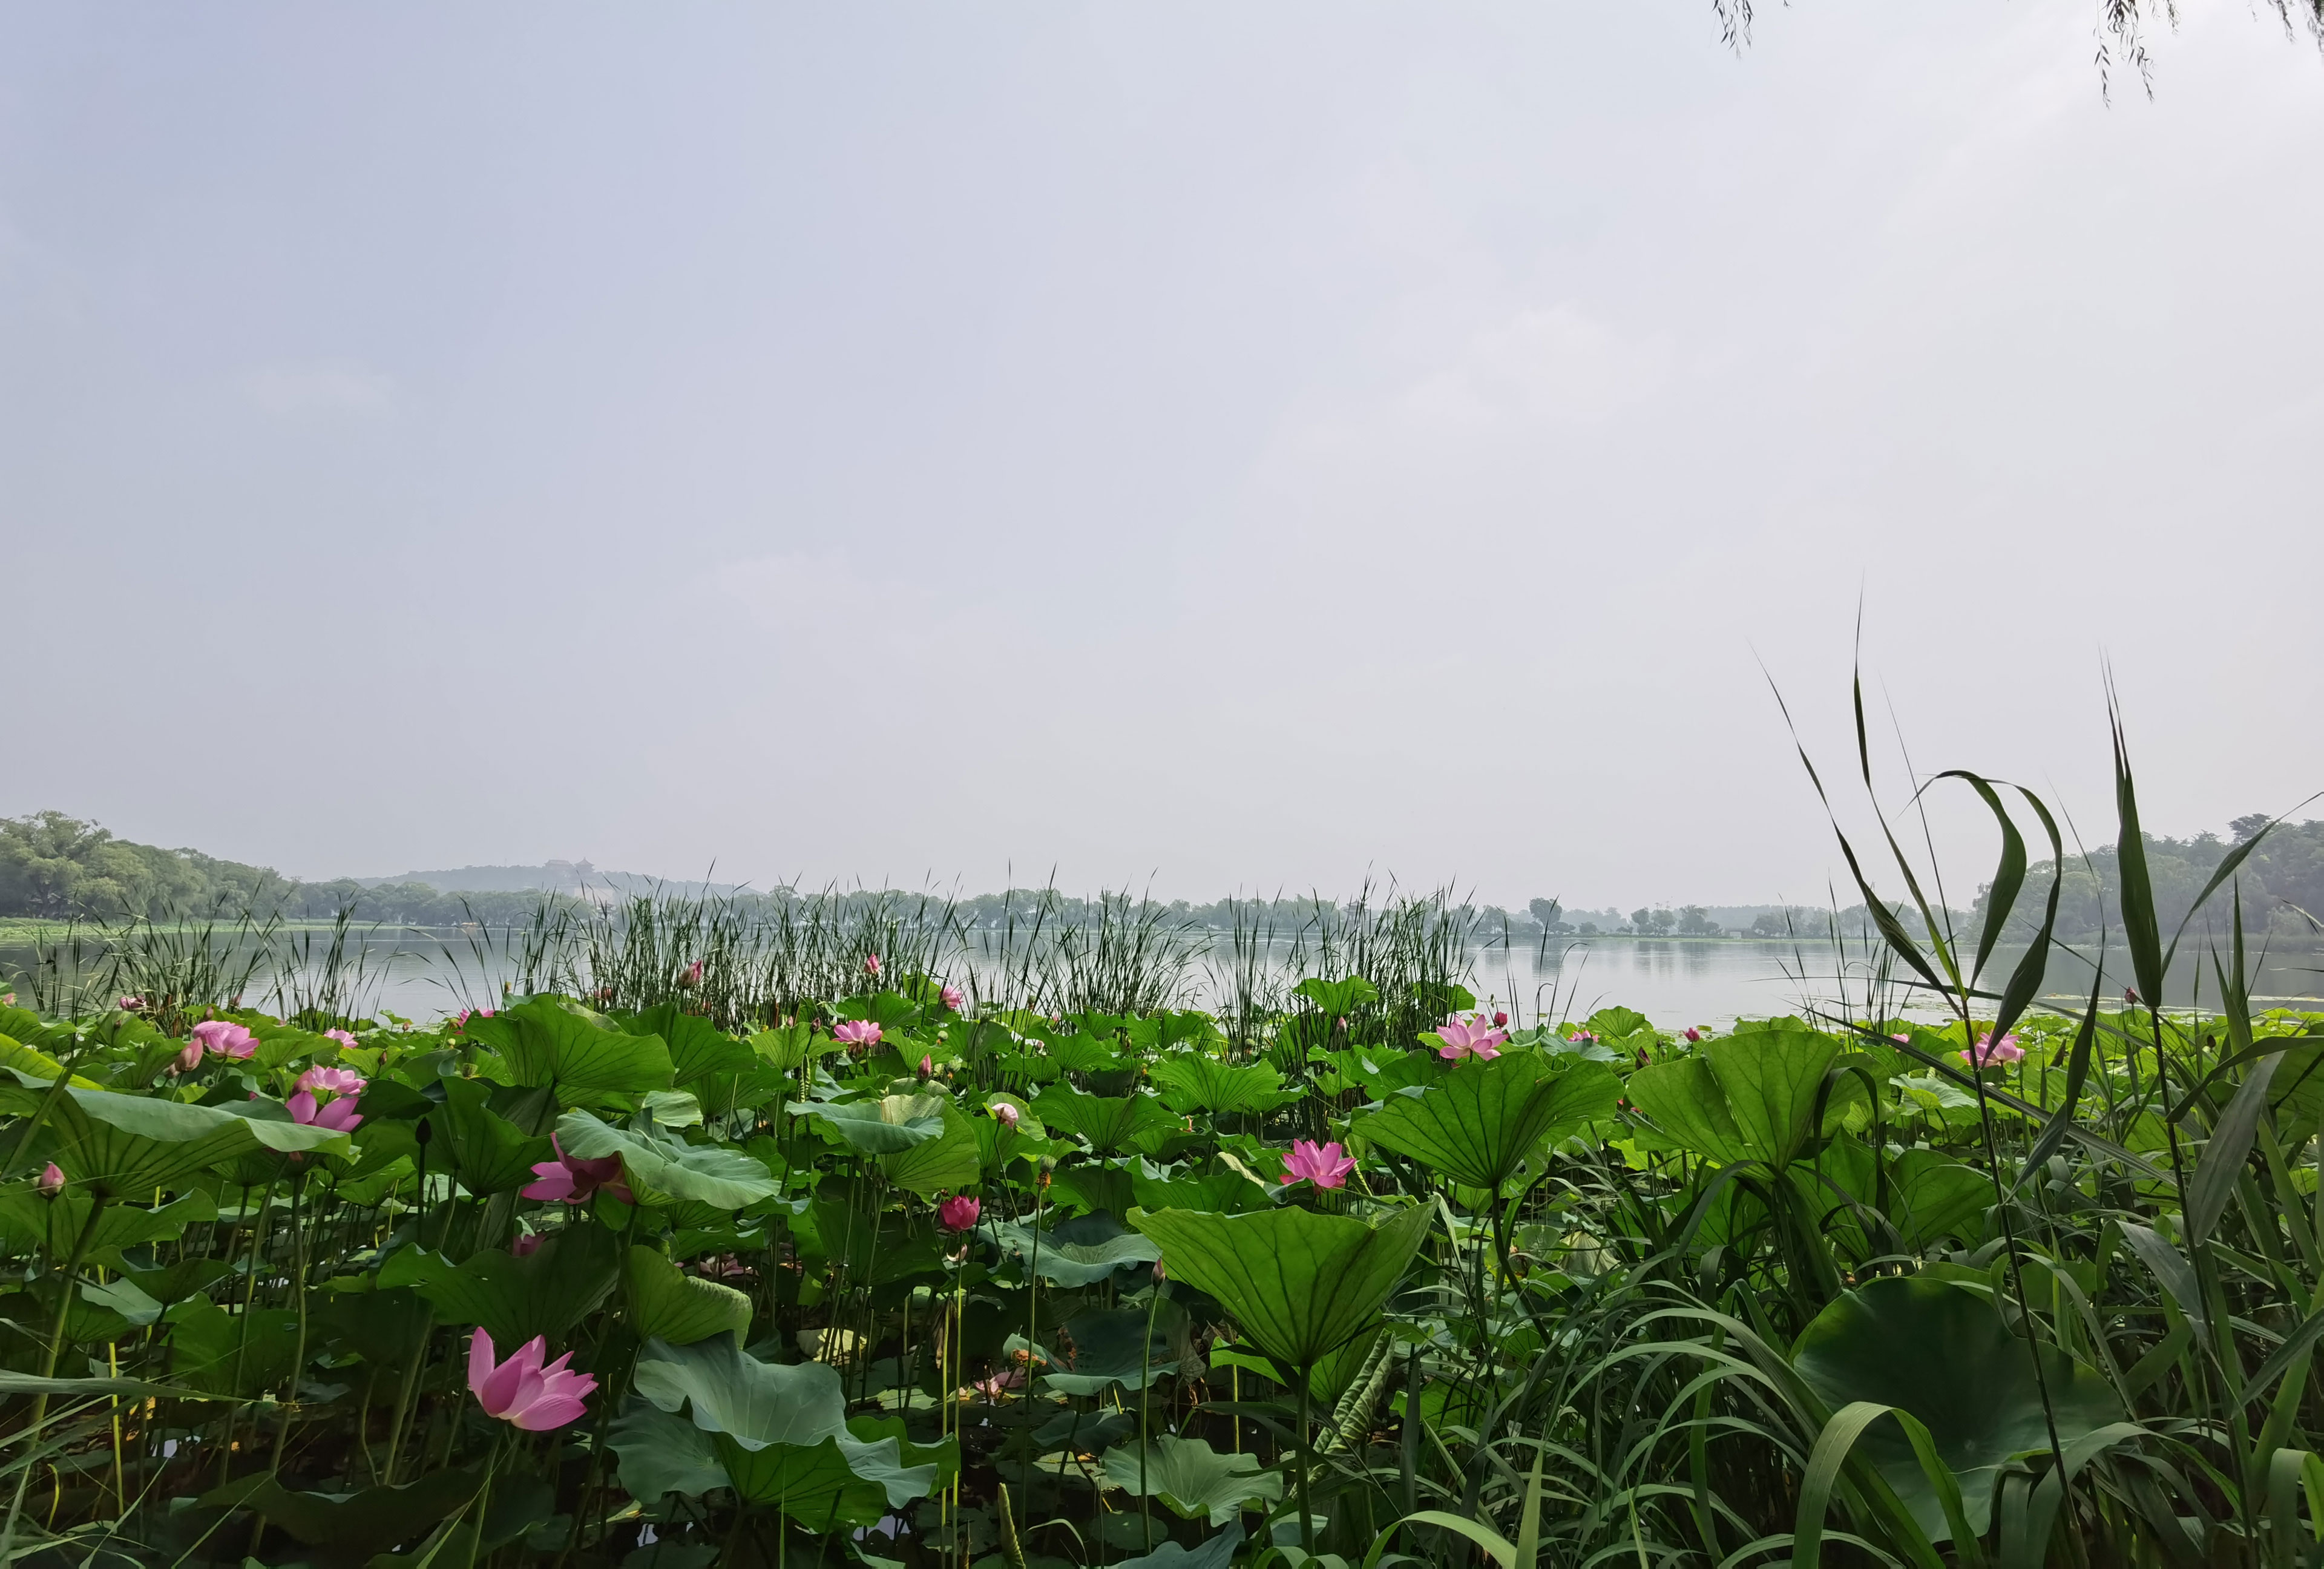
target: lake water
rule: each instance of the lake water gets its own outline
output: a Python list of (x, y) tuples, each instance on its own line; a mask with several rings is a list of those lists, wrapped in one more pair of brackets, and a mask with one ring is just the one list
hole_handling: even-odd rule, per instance
[[(1665, 1029), (1822, 1009), (1860, 1016), (1923, 1013), (1901, 985), (1880, 983), (1856, 944), (1842, 956), (1825, 945), (1726, 940), (1599, 938), (1549, 949), (1487, 947), (1471, 952), (1471, 984), (1483, 1005), (1504, 1007), (1520, 1020), (1582, 1019), (1600, 1007), (1618, 1004), (1637, 1010)], [(363, 1010), (429, 1020), (466, 1006), (489, 1006), (510, 973), (461, 936), (372, 934), (360, 953), (363, 974), (357, 992)], [(2324, 949), (2276, 947), (2261, 957), (2253, 987), (2255, 1006), (2324, 1010)], [(2089, 970), (2079, 958), (2057, 954), (2052, 960), (2043, 1002), (2063, 1009), (2077, 1009), (2088, 996)], [(2174, 967), (2168, 1001), (2179, 1004), (2214, 995), (2216, 985), (2188, 954)], [(1199, 957), (1187, 969), (1188, 1003), (1209, 1007), (1221, 991)], [(0, 968), (14, 974), (33, 960), (29, 945), (0, 945)], [(2118, 995), (2128, 976), (2128, 960), (2117, 951), (2107, 961), (2109, 995)], [(2018, 956), (2006, 951), (1989, 965), (1996, 989)], [(272, 987), (262, 982), (247, 998), (255, 1006), (273, 1008)]]

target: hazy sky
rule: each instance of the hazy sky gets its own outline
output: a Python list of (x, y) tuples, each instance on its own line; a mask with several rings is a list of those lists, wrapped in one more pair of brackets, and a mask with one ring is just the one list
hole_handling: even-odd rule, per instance
[(1764, 5), (1750, 48), (1727, 51), (1707, 0), (936, 5), (41, 5), (0, 8), (0, 571), (8, 606), (1, 815), (55, 806), (122, 832), (316, 876), (564, 856), (649, 872), (905, 883), (1145, 885), (1169, 896), (1455, 879), (1493, 901), (1819, 898), (1836, 856), (1759, 667), (1780, 682), (1829, 777), (1845, 776), (1847, 685), (1858, 596), (1877, 725), (1892, 704), (1917, 766), (1989, 769), (2050, 790), (2093, 838), (2110, 832), (2101, 668), (2123, 688), (2151, 827), (2187, 833), (2324, 788), (2312, 604), (2324, 555), (2323, 62), (2261, 9), (2200, 0), (2154, 42), (2155, 91), (2100, 97), (2089, 0)]

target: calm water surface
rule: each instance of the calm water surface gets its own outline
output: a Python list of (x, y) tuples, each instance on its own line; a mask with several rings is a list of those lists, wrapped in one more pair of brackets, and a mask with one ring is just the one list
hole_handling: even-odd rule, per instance
[[(1826, 946), (1759, 941), (1601, 938), (1569, 941), (1562, 947), (1473, 950), (1470, 983), (1482, 1004), (1505, 1008), (1522, 1020), (1582, 1019), (1601, 1006), (1634, 1008), (1667, 1029), (1821, 1009), (1887, 1017), (1919, 1011), (1907, 988), (1875, 974), (1858, 945), (1842, 956)], [(469, 1006), (489, 1006), (512, 972), (459, 935), (373, 934), (359, 952), (358, 1010), (429, 1020)], [(2255, 1006), (2324, 1010), (2324, 948), (2273, 948), (2260, 960), (2253, 988)], [(2079, 958), (2060, 954), (2052, 958), (2043, 1001), (2061, 1008), (2077, 1008), (2089, 993), (2089, 967)], [(2216, 985), (2188, 954), (2174, 967), (2170, 1000), (2175, 1004), (2211, 998)], [(1225, 989), (1199, 956), (1187, 969), (1188, 1002), (1213, 1007)], [(35, 958), (29, 944), (0, 945), (0, 969), (18, 973)], [(2117, 952), (2107, 960), (2109, 992), (2117, 995), (2128, 974), (2127, 958)], [(272, 983), (262, 981), (252, 988), (248, 1001), (272, 1011), (277, 1004)], [(2005, 976), (2019, 955), (2004, 951), (1988, 968)]]

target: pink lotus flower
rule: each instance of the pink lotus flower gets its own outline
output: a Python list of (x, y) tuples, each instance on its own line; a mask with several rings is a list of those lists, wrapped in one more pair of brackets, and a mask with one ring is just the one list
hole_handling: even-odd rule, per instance
[(1496, 1028), (1506, 1028), (1509, 1020), (1507, 1011), (1496, 1011), (1493, 1015), (1493, 1023)]
[(198, 1039), (189, 1041), (181, 1048), (169, 1070), (170, 1074), (176, 1075), (193, 1071), (198, 1067), (204, 1057), (204, 1047)]
[(117, 1006), (121, 1011), (134, 1012), (142, 1010), (144, 1005), (143, 998), (137, 995), (123, 995), (117, 999)]
[(66, 1183), (65, 1175), (58, 1165), (52, 1161), (47, 1163), (36, 1181), (36, 1189), (44, 1197), (52, 1197), (61, 1191)]
[(357, 1094), (365, 1087), (366, 1080), (351, 1070), (333, 1066), (318, 1065), (310, 1067), (299, 1077), (294, 1087), (302, 1091), (327, 1091), (336, 1094)]
[(878, 1045), (881, 1038), (881, 1028), (877, 1022), (867, 1020), (847, 1020), (837, 1024), (833, 1030), (833, 1038), (854, 1051)]
[(1157, 1260), (1152, 1263), (1151, 1271), (1153, 1280), (1158, 1283), (1167, 1279), (1163, 1260)]
[(1469, 1056), (1489, 1060), (1499, 1056), (1499, 1047), (1508, 1040), (1508, 1031), (1488, 1025), (1480, 1014), (1465, 1022), (1449, 1020), (1436, 1029), (1435, 1034), (1446, 1043), (1437, 1051), (1441, 1058), (1454, 1060)]
[(1018, 1107), (1011, 1103), (1002, 1102), (992, 1106), (992, 1115), (1006, 1128), (1011, 1131), (1017, 1130), (1019, 1124), (1021, 1114)]
[(863, 962), (863, 971), (867, 977), (876, 979), (880, 977), (881, 971), (881, 960), (877, 953), (867, 955)]
[(1701, 1030), (1693, 1027), (1689, 1027), (1683, 1031), (1684, 1038), (1691, 1043), (1699, 1043), (1703, 1038)]
[(1901, 1044), (1909, 1044), (1911, 1038), (1909, 1032), (1898, 1032), (1891, 1034), (1890, 1038), (1895, 1041)]
[(1022, 1388), (1027, 1379), (1023, 1368), (1010, 1368), (993, 1374), (984, 1380), (974, 1381), (969, 1389), (974, 1394), (991, 1401), (998, 1402), (1009, 1393)]
[(521, 1196), (538, 1200), (560, 1201), (572, 1205), (583, 1203), (600, 1188), (625, 1204), (635, 1204), (634, 1195), (624, 1180), (622, 1161), (618, 1155), (592, 1159), (580, 1159), (564, 1153), (556, 1135), (551, 1135), (558, 1159), (534, 1164), (532, 1170), (539, 1180), (521, 1189)]
[(1344, 1155), (1342, 1145), (1335, 1140), (1319, 1146), (1309, 1140), (1296, 1139), (1286, 1161), (1281, 1181), (1286, 1185), (1304, 1178), (1321, 1189), (1336, 1189), (1343, 1186), (1347, 1177), (1355, 1168), (1356, 1160)]
[(932, 1056), (925, 1054), (917, 1070), (917, 1076), (924, 1082), (933, 1077), (935, 1071)]
[(584, 1414), (586, 1398), (598, 1387), (593, 1376), (568, 1371), (569, 1352), (545, 1365), (546, 1338), (536, 1335), (504, 1361), (495, 1365), (495, 1348), (486, 1331), (480, 1325), (472, 1337), (469, 1357), (469, 1387), (486, 1413), (525, 1431), (548, 1431), (566, 1426)]
[[(304, 1125), (317, 1126), (337, 1131), (351, 1131), (364, 1120), (357, 1111), (357, 1097), (367, 1084), (364, 1079), (350, 1071), (328, 1066), (312, 1066), (300, 1075), (294, 1087), (296, 1091), (287, 1103), (295, 1121)], [(332, 1098), (318, 1103), (318, 1094)]]
[(699, 984), (703, 976), (704, 960), (696, 959), (679, 975), (678, 983), (681, 987), (692, 987)]
[(529, 1256), (537, 1251), (544, 1240), (540, 1232), (525, 1232), (518, 1235), (512, 1241), (509, 1251), (512, 1256), (521, 1258)]
[(236, 1059), (247, 1059), (254, 1055), (257, 1042), (251, 1031), (240, 1024), (226, 1020), (207, 1020), (194, 1025), (191, 1034), (209, 1052)]
[(946, 1200), (939, 1206), (938, 1218), (941, 1225), (947, 1231), (964, 1232), (973, 1229), (977, 1223), (981, 1212), (981, 1202), (973, 1196), (956, 1195)]
[(939, 1001), (945, 1010), (956, 1012), (963, 1010), (964, 1003), (964, 995), (959, 987), (948, 983), (939, 989)]
[(1981, 1066), (1997, 1062), (2015, 1062), (2023, 1059), (2026, 1054), (2017, 1043), (2017, 1037), (2013, 1033), (2005, 1036), (1997, 1042), (1994, 1042), (1989, 1035), (1980, 1037), (1970, 1049), (1958, 1054), (1964, 1061)]
[(349, 1031), (339, 1029), (334, 1029), (324, 1032), (325, 1038), (332, 1040), (346, 1048), (357, 1048), (361, 1045), (358, 1038)]

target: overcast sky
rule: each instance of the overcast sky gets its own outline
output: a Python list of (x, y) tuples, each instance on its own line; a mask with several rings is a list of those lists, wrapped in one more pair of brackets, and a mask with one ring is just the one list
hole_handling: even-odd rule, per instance
[(1764, 5), (1749, 48), (1728, 51), (1708, 2), (991, 4), (7, 6), (0, 12), (0, 573), (7, 599), (2, 814), (51, 808), (306, 877), (586, 855), (610, 868), (734, 879), (1146, 886), (1169, 896), (1453, 879), (1494, 901), (1819, 899), (1837, 858), (1760, 667), (1779, 683), (1831, 781), (1847, 775), (1847, 689), (1859, 597), (1877, 727), (1900, 726), (1917, 766), (1987, 769), (2050, 791), (2092, 838), (2110, 833), (2102, 668), (2116, 672), (2153, 829), (2190, 833), (2324, 788), (2313, 603), (2324, 553), (2323, 62), (2261, 9), (2199, 0), (2154, 43), (2154, 93), (2099, 91), (2089, 0)]

